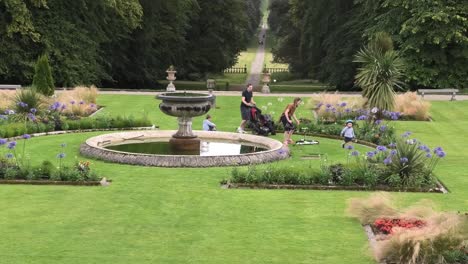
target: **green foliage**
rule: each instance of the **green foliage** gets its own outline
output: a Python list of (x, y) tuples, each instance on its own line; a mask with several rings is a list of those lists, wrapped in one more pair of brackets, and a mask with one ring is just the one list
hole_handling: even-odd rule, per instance
[(468, 25), (468, 5), (461, 1), (444, 0), (440, 1), (384, 0), (379, 1), (369, 0), (350, 1), (346, 0), (321, 0), (317, 1), (295, 0), (289, 1), (271, 0), (269, 23), (271, 30), (279, 39), (278, 44), (273, 50), (276, 60), (291, 64), (291, 70), (304, 77), (317, 79), (324, 83), (328, 83), (341, 89), (352, 89), (357, 66), (351, 63), (362, 45), (379, 32), (388, 32), (395, 41), (395, 48), (405, 60), (406, 68), (404, 81), (415, 87), (425, 86), (438, 88), (457, 87), (466, 87), (468, 55), (466, 51), (468, 47), (468, 39), (466, 29)]
[(19, 90), (16, 95), (13, 102), (14, 102), (14, 106), (13, 106), (16, 113), (24, 116), (28, 113), (29, 113), (32, 108), (36, 109), (39, 112), (43, 109), (44, 105), (44, 99), (41, 95), (41, 94), (37, 92), (35, 88), (26, 88)]
[(374, 40), (369, 43), (368, 47), (362, 49), (356, 54), (354, 62), (360, 63), (361, 65), (356, 74), (356, 84), (363, 89), (363, 97), (368, 99), (367, 103), (369, 108), (376, 108), (380, 110), (384, 110), (393, 111), (395, 104), (395, 89), (402, 89), (403, 84), (401, 81), (404, 64), (400, 58), (398, 52), (392, 50), (393, 45), (389, 36), (382, 34), (378, 34)]
[(49, 63), (48, 56), (47, 55), (43, 55), (38, 58), (35, 68), (35, 73), (33, 79), (33, 87), (40, 93), (44, 95), (49, 96), (53, 95), (55, 91), (55, 87)]

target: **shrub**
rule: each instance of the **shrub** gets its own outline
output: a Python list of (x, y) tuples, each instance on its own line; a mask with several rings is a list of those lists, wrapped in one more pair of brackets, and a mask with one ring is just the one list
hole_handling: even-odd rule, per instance
[(36, 110), (33, 114), (37, 112), (41, 112), (44, 106), (45, 101), (44, 97), (33, 88), (23, 88), (25, 89), (18, 90), (15, 96), (14, 101), (14, 106), (12, 106), (16, 113), (22, 116), (23, 120), (25, 119), (27, 114), (31, 113), (32, 108)]
[(38, 58), (35, 68), (35, 73), (33, 79), (33, 85), (37, 90), (40, 93), (44, 95), (49, 96), (53, 95), (55, 91), (55, 87), (53, 78), (47, 55), (43, 55)]
[(414, 206), (402, 211), (396, 209), (393, 204), (388, 195), (379, 193), (371, 195), (369, 198), (355, 198), (348, 200), (348, 206), (347, 210), (348, 214), (356, 218), (363, 224), (375, 224), (374, 228), (383, 228), (384, 233), (388, 233), (388, 235), (378, 235), (374, 252), (376, 260), (380, 262), (391, 263), (425, 264), (448, 263), (464, 263), (459, 261), (464, 261), (466, 255), (465, 248), (468, 243), (468, 215), (464, 215), (453, 213), (441, 213), (433, 211), (432, 206), (424, 201)]
[(395, 99), (395, 111), (402, 113), (404, 117), (409, 117), (416, 120), (424, 121), (429, 119), (429, 111), (431, 106), (430, 102), (422, 100), (420, 96), (418, 96), (416, 92), (405, 92), (407, 93), (397, 95)]
[(384, 193), (377, 193), (371, 195), (368, 199), (360, 198), (353, 198), (348, 200), (347, 213), (351, 216), (357, 218), (362, 225), (374, 223), (377, 218), (387, 217), (391, 218), (396, 216), (398, 212), (393, 205), (389, 195)]
[(16, 91), (10, 90), (3, 90), (5, 91), (0, 91), (0, 108), (2, 114), (3, 112), (11, 107), (16, 94)]

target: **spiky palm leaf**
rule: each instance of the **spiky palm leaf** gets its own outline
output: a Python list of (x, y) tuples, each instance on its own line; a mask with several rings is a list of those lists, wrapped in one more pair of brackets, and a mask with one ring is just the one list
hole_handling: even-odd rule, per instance
[(402, 89), (403, 84), (400, 80), (402, 77), (402, 73), (404, 68), (404, 64), (397, 51), (390, 50), (385, 52), (379, 49), (366, 47), (362, 49), (356, 54), (354, 62), (362, 63), (362, 65), (358, 70), (356, 77), (356, 84), (363, 89), (363, 96), (367, 98), (369, 108), (376, 107), (381, 110), (386, 110), (393, 111), (395, 102), (395, 89)]

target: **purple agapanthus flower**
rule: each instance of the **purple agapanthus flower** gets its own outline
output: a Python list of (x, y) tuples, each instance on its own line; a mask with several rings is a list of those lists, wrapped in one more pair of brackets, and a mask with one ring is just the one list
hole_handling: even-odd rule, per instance
[(49, 108), (50, 110), (55, 111), (59, 109), (60, 109), (61, 105), (61, 103), (59, 102), (54, 102)]
[(427, 153), (426, 156), (427, 158), (431, 158), (432, 156), (432, 154), (431, 153)]
[(394, 156), (395, 155), (397, 154), (397, 150), (394, 150), (394, 149), (390, 151), (390, 155)]
[(57, 158), (62, 159), (67, 155), (64, 153), (59, 153), (57, 156)]
[(73, 100), (69, 102), (73, 105), (77, 102), (75, 100)]
[(320, 102), (318, 103), (317, 103), (316, 107), (319, 108), (324, 105), (322, 104), (324, 103)]
[(351, 154), (353, 156), (358, 156), (359, 154), (360, 153), (356, 150), (354, 151), (352, 151)]
[(4, 113), (7, 115), (11, 115), (15, 114), (15, 111), (10, 109), (7, 109), (7, 111), (6, 109)]
[(349, 150), (350, 150), (354, 149), (353, 145), (346, 145), (346, 147), (345, 148)]
[(387, 128), (387, 126), (386, 125), (382, 125), (381, 127), (380, 125), (380, 130), (381, 132), (385, 132)]
[(28, 134), (25, 134), (21, 136), (23, 137), (21, 138), (26, 139), (30, 139), (31, 137), (32, 136)]
[(378, 146), (375, 148), (379, 151), (383, 152), (387, 150), (388, 149), (384, 146)]
[(408, 158), (404, 157), (402, 157), (401, 159), (400, 157), (400, 162), (403, 163), (403, 164), (408, 162)]
[(406, 131), (403, 135), (402, 133), (402, 137), (407, 137), (411, 135), (412, 133), (410, 131)]
[(81, 105), (83, 105), (85, 103), (82, 99), (79, 103)]
[(96, 104), (91, 103), (89, 106), (92, 108), (96, 108)]
[(27, 108), (28, 106), (28, 104), (24, 102), (18, 102), (18, 104), (16, 104), (22, 108)]
[(34, 122), (35, 120), (36, 122), (36, 116), (32, 113), (28, 113), (27, 115), (28, 119)]
[(384, 159), (383, 162), (385, 165), (388, 165), (392, 163), (392, 159), (389, 157), (388, 157)]
[(331, 108), (333, 106), (331, 104), (327, 103), (326, 106), (326, 108)]
[(391, 143), (387, 146), (390, 148), (395, 148), (397, 146), (396, 143)]
[(420, 145), (419, 144), (418, 149), (421, 150), (425, 151), (427, 147), (426, 145)]
[(342, 102), (340, 105), (340, 107), (344, 107), (348, 104), (346, 102)]
[(369, 158), (373, 158), (375, 155), (376, 154), (372, 151), (370, 151), (366, 153), (366, 156)]
[(438, 147), (434, 148), (434, 153), (441, 151), (443, 151), (442, 147)]
[(375, 121), (375, 123), (376, 125), (380, 125), (382, 122), (383, 121), (379, 119)]
[(37, 112), (37, 109), (35, 108), (31, 108), (30, 111), (33, 115), (34, 114)]
[(347, 113), (350, 113), (352, 110), (350, 108), (346, 108), (344, 111)]
[(65, 104), (62, 104), (60, 108), (61, 110), (65, 110), (67, 108)]
[(357, 120), (366, 120), (367, 118), (367, 116), (366, 115), (362, 115), (358, 117)]
[(8, 159), (12, 159), (14, 156), (12, 153), (8, 153), (4, 156)]
[(447, 154), (443, 151), (439, 151), (435, 154), (440, 158), (444, 158), (446, 155)]
[(12, 141), (11, 143), (10, 141), (7, 147), (10, 149), (14, 149), (15, 148), (17, 144), (16, 141)]
[(0, 139), (0, 145), (3, 145), (7, 143), (8, 142), (7, 139), (2, 139), (4, 138)]

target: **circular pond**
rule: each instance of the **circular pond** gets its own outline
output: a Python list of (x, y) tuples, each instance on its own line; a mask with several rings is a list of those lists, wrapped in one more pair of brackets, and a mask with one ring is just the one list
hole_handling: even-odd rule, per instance
[(167, 167), (211, 167), (255, 164), (276, 161), (289, 157), (289, 153), (287, 149), (283, 149), (282, 143), (276, 140), (270, 138), (244, 134), (221, 132), (195, 131), (201, 141), (200, 148), (195, 151), (183, 151), (171, 148), (169, 140), (175, 131), (132, 131), (106, 134), (90, 138), (80, 147), (80, 152), (84, 155), (112, 162), (137, 165)]

